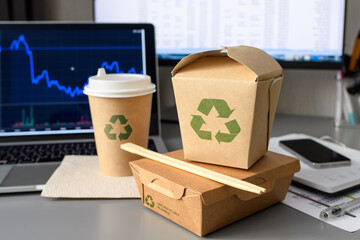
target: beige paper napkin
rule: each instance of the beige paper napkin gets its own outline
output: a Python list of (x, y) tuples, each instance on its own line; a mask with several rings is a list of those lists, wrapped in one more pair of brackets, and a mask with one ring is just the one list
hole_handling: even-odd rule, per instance
[(66, 156), (61, 164), (53, 174), (46, 184), (41, 194), (42, 197), (63, 198), (140, 198), (138, 190), (133, 176), (123, 177), (115, 177), (107, 176), (101, 173), (99, 168), (98, 157), (96, 156)]

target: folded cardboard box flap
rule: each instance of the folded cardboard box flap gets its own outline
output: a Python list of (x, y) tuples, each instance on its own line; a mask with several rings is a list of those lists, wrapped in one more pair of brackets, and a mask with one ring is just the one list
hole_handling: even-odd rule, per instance
[[(261, 196), (256, 194), (251, 193), (228, 186), (222, 184), (166, 165), (149, 159), (141, 159), (130, 163), (131, 167), (137, 172), (142, 183), (144, 185), (165, 195), (174, 199), (180, 199), (185, 196), (185, 192), (190, 192), (194, 195), (201, 195), (202, 200), (205, 205), (210, 205), (227, 198), (235, 195), (241, 200), (247, 200)], [(292, 175), (300, 169), (299, 161), (293, 158), (271, 152), (267, 152), (262, 159), (257, 162), (251, 169), (247, 170), (195, 162), (191, 163), (223, 174), (250, 182), (266, 188), (268, 192), (271, 191), (276, 181), (284, 177)], [(174, 152), (167, 153), (166, 155), (185, 161), (183, 151), (179, 150)], [(184, 191), (188, 189), (192, 191)], [(188, 194), (186, 197), (190, 197)]]
[(257, 81), (267, 80), (269, 79), (276, 78), (282, 76), (282, 69), (279, 63), (267, 53), (260, 49), (248, 46), (238, 46), (236, 47), (226, 47), (228, 56), (238, 62), (246, 66), (254, 72), (258, 76)]
[[(190, 173), (184, 171), (158, 162), (146, 158), (144, 159), (137, 160), (130, 163), (131, 168), (135, 171), (142, 183), (143, 184), (168, 196), (175, 199), (179, 199), (185, 195), (186, 189), (192, 190), (190, 192), (194, 192), (194, 194), (199, 195), (203, 192), (205, 192), (218, 188), (223, 187), (223, 184), (218, 183), (207, 179), (203, 177)], [(165, 154), (185, 161), (183, 157), (183, 150), (177, 151)]]
[[(275, 186), (277, 181), (292, 175), (300, 170), (300, 165), (298, 159), (267, 151), (263, 157), (248, 170), (244, 170), (214, 165), (208, 165), (208, 169), (214, 170), (226, 175), (252, 183), (265, 188), (267, 192), (271, 192)], [(202, 193), (203, 200), (206, 205), (209, 205), (216, 202), (231, 196), (236, 195), (241, 200), (243, 201), (262, 196), (257, 194), (245, 191), (224, 185), (223, 187), (212, 191), (210, 195), (207, 191)], [(196, 164), (206, 167), (207, 164), (199, 164)]]
[(174, 199), (181, 199), (184, 195), (185, 191), (185, 187), (158, 175), (156, 175), (144, 169), (139, 169), (139, 175), (141, 180), (143, 184), (165, 195)]
[(268, 129), (267, 136), (267, 144), (266, 149), (268, 148), (269, 140), (270, 140), (273, 123), (275, 117), (278, 100), (280, 94), (282, 82), (283, 77), (282, 76), (274, 80), (270, 86), (269, 91), (269, 107), (268, 126), (267, 131)]
[(208, 55), (212, 55), (213, 52), (216, 55), (221, 55), (223, 56), (227, 54), (225, 53), (219, 53), (224, 50), (222, 49), (215, 49), (217, 50), (212, 50), (201, 52), (195, 53), (187, 56), (181, 59), (173, 69), (171, 73), (172, 75), (173, 76), (174, 76), (184, 67), (198, 59)]
[[(220, 57), (228, 56), (228, 57), (245, 66), (254, 73), (256, 74), (255, 81), (259, 81), (273, 79), (282, 76), (282, 69), (278, 62), (269, 55), (263, 51), (259, 49), (253, 47), (245, 46), (239, 46), (235, 47), (224, 47), (221, 49), (212, 50), (196, 53), (183, 58), (174, 68), (172, 72), (172, 76), (174, 76), (186, 66), (195, 61), (201, 58)], [(221, 52), (225, 50), (227, 54), (225, 52)], [(231, 76), (231, 73), (228, 74)], [(211, 69), (208, 70), (211, 71)]]

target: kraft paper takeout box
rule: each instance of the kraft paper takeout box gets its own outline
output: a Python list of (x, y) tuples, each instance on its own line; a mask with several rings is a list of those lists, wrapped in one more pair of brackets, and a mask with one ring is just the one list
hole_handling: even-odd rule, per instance
[[(266, 188), (267, 192), (261, 195), (247, 192), (192, 174), (152, 160), (146, 159), (137, 160), (130, 163), (131, 168), (144, 206), (152, 210), (169, 219), (200, 236), (207, 234), (276, 203), (284, 199), (294, 173), (300, 170), (299, 161), (294, 158), (278, 154), (271, 152), (267, 152), (251, 169), (245, 170), (195, 162), (191, 163), (240, 179), (253, 183)], [(183, 157), (183, 151), (180, 150), (166, 154), (167, 155), (185, 161)]]
[(224, 48), (228, 51), (221, 53), (222, 49), (192, 54), (182, 59), (175, 67), (172, 72), (172, 78), (184, 151), (186, 159), (203, 162), (246, 169), (253, 165), (267, 150), (270, 135), (283, 77), (281, 65), (269, 55), (260, 49), (244, 46)]

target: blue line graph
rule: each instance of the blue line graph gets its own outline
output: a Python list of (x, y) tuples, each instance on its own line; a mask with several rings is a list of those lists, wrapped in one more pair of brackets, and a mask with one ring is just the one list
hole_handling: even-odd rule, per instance
[[(35, 76), (35, 70), (33, 58), (33, 53), (25, 39), (25, 35), (20, 35), (17, 39), (12, 41), (9, 49), (10, 51), (21, 50), (25, 50), (27, 55), (29, 56), (30, 70), (30, 76), (32, 84), (39, 84), (40, 80), (44, 79), (46, 82), (48, 88), (55, 86), (59, 91), (63, 92), (73, 98), (83, 94), (84, 87), (88, 84), (89, 79), (85, 82), (81, 88), (77, 86), (73, 90), (71, 86), (64, 86), (60, 84), (57, 80), (50, 79), (49, 73), (46, 69), (42, 70), (41, 74)], [(106, 61), (101, 64), (101, 67), (111, 71), (115, 68), (117, 73), (124, 73), (124, 71), (120, 71), (119, 62), (115, 61), (109, 64)], [(136, 73), (136, 69), (132, 67), (127, 73)], [(0, 47), (0, 52), (6, 49)], [(23, 47), (20, 47), (22, 43)]]
[[(101, 66), (101, 68), (105, 68), (107, 70), (113, 71), (114, 67), (117, 73), (124, 73), (124, 71), (121, 71), (119, 65), (117, 61), (115, 61), (110, 64), (106, 63), (108, 62), (103, 62)], [(127, 73), (130, 73), (135, 74), (136, 72), (135, 68), (132, 67)], [(142, 70), (141, 73), (142, 75)]]
[[(63, 46), (59, 47), (31, 47), (31, 50), (41, 51), (56, 50), (137, 50), (135, 49), (141, 50), (141, 46), (83, 46), (85, 47), (77, 46)], [(26, 48), (24, 47), (20, 47), (16, 50), (26, 50)], [(5, 50), (10, 50), (10, 48), (2, 48)]]

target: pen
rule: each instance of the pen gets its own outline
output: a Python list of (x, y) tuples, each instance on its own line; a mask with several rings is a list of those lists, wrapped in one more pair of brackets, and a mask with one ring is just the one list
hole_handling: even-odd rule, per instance
[(359, 198), (348, 202), (340, 204), (327, 208), (324, 210), (320, 212), (320, 219), (325, 220), (336, 217), (339, 217), (344, 215), (350, 211), (352, 209), (356, 207), (360, 204), (360, 198)]
[(355, 71), (359, 70), (359, 64), (360, 46), (360, 31), (359, 31), (354, 43), (352, 55), (350, 61), (348, 68), (349, 71)]

